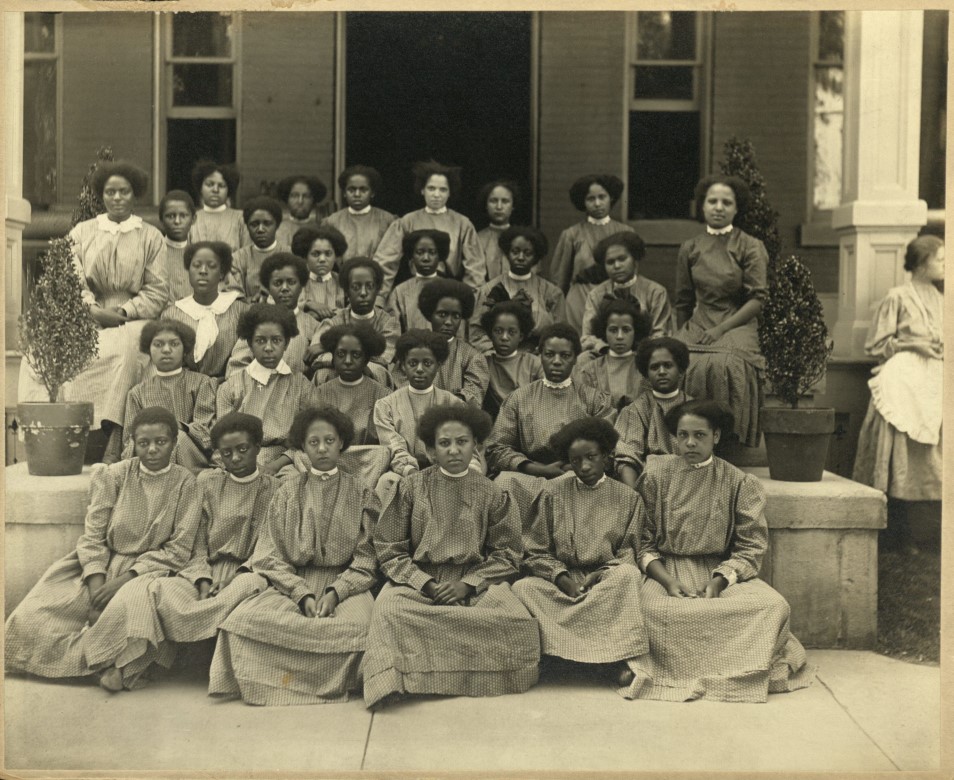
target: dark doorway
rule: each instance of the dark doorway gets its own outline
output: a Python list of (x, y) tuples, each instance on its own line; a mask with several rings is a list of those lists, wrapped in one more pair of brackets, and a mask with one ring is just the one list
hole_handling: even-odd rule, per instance
[(422, 207), (423, 201), (413, 189), (411, 167), (416, 160), (431, 158), (463, 168), (463, 192), (449, 205), (472, 218), (479, 228), (486, 224), (486, 215), (475, 201), (482, 184), (502, 176), (516, 180), (526, 194), (513, 219), (513, 223), (529, 223), (532, 212), (530, 197), (531, 157), (531, 13), (358, 13), (346, 14), (346, 164), (368, 164), (380, 170), (387, 189), (376, 198), (376, 205), (400, 215)]
[[(191, 171), (196, 162), (203, 158), (222, 163), (230, 163), (235, 160), (236, 150), (236, 124), (234, 119), (168, 119), (167, 124), (167, 179), (166, 190), (182, 189), (197, 197), (191, 182)], [(229, 193), (233, 207), (237, 206), (238, 193)]]

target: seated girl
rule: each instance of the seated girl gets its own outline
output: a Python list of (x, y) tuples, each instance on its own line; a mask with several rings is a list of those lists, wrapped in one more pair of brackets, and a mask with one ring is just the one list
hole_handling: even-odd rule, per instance
[(327, 187), (318, 177), (298, 174), (286, 177), (277, 184), (277, 196), (284, 206), (284, 212), (275, 238), (281, 245), (290, 246), (296, 232), (302, 229), (314, 229), (318, 227), (318, 206), (327, 196)]
[(508, 300), (514, 300), (530, 308), (532, 312), (536, 329), (533, 334), (526, 334), (522, 348), (531, 351), (536, 349), (536, 335), (544, 328), (555, 322), (566, 321), (565, 299), (562, 291), (555, 284), (532, 272), (533, 268), (546, 256), (548, 247), (546, 237), (534, 227), (510, 227), (499, 236), (500, 248), (506, 257), (509, 265), (506, 271), (492, 278), (478, 290), (470, 338), (471, 344), (485, 353), (491, 349), (490, 337), (480, 326), (480, 317), (497, 303)]
[(674, 454), (676, 443), (666, 427), (665, 416), (669, 411), (691, 399), (682, 388), (682, 381), (688, 367), (690, 358), (688, 349), (684, 343), (669, 337), (658, 337), (642, 341), (637, 349), (635, 361), (640, 374), (649, 382), (651, 392), (639, 395), (635, 401), (621, 410), (615, 424), (619, 439), (616, 450), (616, 468), (618, 479), (635, 489), (637, 479), (650, 456)]
[(620, 690), (628, 698), (680, 701), (704, 698), (722, 701), (765, 702), (769, 693), (788, 691), (810, 685), (814, 670), (806, 665), (805, 651), (789, 630), (789, 605), (781, 595), (757, 577), (768, 540), (764, 490), (759, 480), (713, 455), (713, 448), (733, 423), (731, 413), (715, 401), (691, 401), (670, 411), (665, 420), (680, 453), (650, 459), (637, 486), (645, 507), (638, 561), (646, 576), (642, 588), (642, 604), (649, 641), (649, 654), (629, 662), (632, 680)]
[[(450, 249), (450, 235), (440, 230), (423, 229), (410, 232), (402, 240), (402, 253), (401, 265), (396, 278), (397, 284), (388, 298), (387, 309), (399, 321), (402, 333), (412, 328), (426, 329), (430, 326), (428, 320), (418, 309), (418, 298), (422, 289), (431, 282), (439, 277), (438, 269), (447, 259)], [(404, 268), (413, 269), (413, 277), (402, 274)]]
[(661, 285), (638, 274), (639, 264), (645, 253), (645, 245), (637, 233), (623, 232), (604, 238), (594, 249), (594, 261), (605, 269), (608, 279), (594, 287), (587, 296), (583, 316), (581, 341), (584, 349), (595, 354), (602, 354), (607, 346), (607, 339), (593, 332), (593, 322), (601, 306), (608, 301), (618, 299), (631, 300), (650, 318), (651, 336), (671, 335), (672, 313), (666, 289)]
[(290, 252), (290, 246), (277, 242), (276, 233), (282, 219), (282, 211), (281, 204), (273, 198), (266, 196), (258, 196), (249, 200), (242, 212), (251, 240), (250, 244), (236, 251), (233, 255), (233, 268), (227, 284), (228, 289), (240, 290), (248, 303), (264, 302), (266, 295), (259, 273), (262, 264), (267, 257), (278, 252)]
[(477, 239), (484, 254), (487, 270), (487, 281), (491, 280), (506, 273), (509, 267), (506, 254), (498, 242), (502, 234), (510, 227), (512, 214), (520, 198), (519, 188), (515, 181), (505, 179), (499, 179), (482, 186), (477, 199), (478, 209), (486, 214), (489, 221), (488, 226), (477, 232)]
[(514, 390), (542, 378), (543, 373), (539, 357), (530, 352), (522, 351), (518, 348), (533, 330), (534, 322), (531, 309), (516, 300), (508, 300), (496, 304), (481, 317), (481, 329), (490, 336), (493, 352), (486, 356), (489, 374), (489, 382), (483, 408), (495, 419), (502, 405)]
[(166, 193), (159, 203), (158, 213), (165, 239), (166, 249), (166, 261), (169, 289), (169, 304), (192, 293), (187, 267), (184, 263), (184, 251), (188, 244), (189, 231), (195, 218), (196, 209), (193, 199), (188, 193), (181, 190), (173, 190)]
[(652, 326), (649, 316), (641, 310), (638, 303), (631, 299), (609, 299), (602, 303), (590, 324), (591, 334), (609, 346), (605, 354), (578, 367), (577, 375), (581, 383), (601, 390), (610, 395), (614, 409), (620, 410), (641, 395), (645, 389), (645, 383), (638, 371), (634, 358), (634, 350), (650, 333)]
[[(254, 549), (278, 480), (257, 470), (256, 460), (262, 441), (262, 425), (260, 419), (239, 412), (223, 416), (211, 430), (212, 441), (225, 470), (205, 470), (197, 480), (201, 501), (201, 518), (190, 563), (175, 576), (152, 580), (138, 579), (121, 590), (114, 608), (105, 613), (87, 635), (86, 658), (92, 669), (102, 669), (101, 686), (117, 691), (141, 686), (140, 677), (152, 662), (169, 667), (177, 651), (174, 643), (197, 642), (215, 638), (218, 626), (238, 604), (266, 587), (260, 578), (236, 578), (239, 572), (248, 571), (247, 560)], [(147, 613), (151, 619), (135, 621), (140, 633), (129, 635), (123, 644), (116, 643), (114, 628), (121, 628), (116, 614), (127, 612)]]
[(248, 366), (228, 378), (218, 389), (216, 401), (217, 418), (232, 412), (243, 412), (262, 419), (264, 433), (263, 444), (258, 457), (259, 466), (265, 474), (275, 474), (284, 467), (291, 464), (294, 452), (286, 446), (287, 434), (292, 421), (299, 410), (314, 405), (314, 387), (299, 373), (293, 371), (283, 358), (289, 342), (298, 332), (294, 314), (284, 307), (270, 304), (256, 304), (240, 319), (238, 335), (248, 343), (253, 359)]
[(370, 535), (379, 515), (379, 505), (371, 489), (337, 467), (340, 454), (351, 444), (352, 426), (347, 416), (332, 408), (323, 406), (298, 412), (289, 432), (289, 443), (307, 453), (310, 463), (309, 471), (286, 478), (276, 492), (250, 563), (253, 574), (239, 574), (231, 586), (250, 590), (264, 577), (270, 587), (242, 604), (223, 621), (210, 671), (209, 695), (239, 696), (250, 705), (287, 705), (347, 701), (348, 693), (359, 686), (359, 668), (373, 606), (371, 591), (378, 570)]
[[(162, 407), (171, 412), (177, 421), (179, 432), (171, 461), (195, 473), (208, 467), (211, 448), (210, 430), (214, 422), (217, 382), (212, 378), (183, 367), (185, 355), (194, 352), (195, 332), (188, 326), (176, 320), (166, 319), (147, 322), (140, 335), (140, 351), (149, 355), (154, 374), (131, 389), (127, 397), (125, 419), (133, 420), (145, 407)], [(133, 431), (127, 430), (122, 457), (133, 457), (135, 444)]]
[(252, 242), (245, 224), (242, 211), (230, 207), (230, 203), (234, 201), (241, 176), (234, 165), (222, 165), (209, 160), (199, 160), (192, 170), (191, 177), (194, 190), (199, 200), (201, 207), (197, 213), (189, 234), (189, 242), (218, 241), (226, 243), (233, 252)]
[[(72, 553), (52, 565), (7, 620), (5, 628), (5, 671), (24, 672), (50, 678), (85, 676), (94, 673), (85, 660), (86, 631), (108, 613), (115, 595), (136, 578), (151, 579), (176, 573), (188, 563), (199, 523), (200, 497), (195, 478), (186, 468), (170, 463), (177, 436), (178, 423), (172, 413), (160, 407), (147, 407), (129, 423), (135, 441), (135, 457), (110, 465), (94, 465), (84, 531)], [(123, 610), (124, 620), (119, 620), (106, 640), (121, 649), (127, 645), (127, 637), (139, 637), (152, 617), (149, 613)]]
[(509, 496), (487, 479), (468, 467), (492, 423), (486, 413), (463, 403), (433, 406), (421, 419), (417, 431), (435, 465), (402, 481), (394, 500), (387, 505), (373, 533), (378, 562), (388, 581), (374, 603), (363, 666), (365, 704), (371, 708), (403, 693), (481, 696), (524, 692), (537, 681), (540, 649), (539, 627), (507, 583), (517, 574), (522, 551), (519, 522)]
[(513, 590), (541, 626), (541, 653), (587, 664), (617, 664), (615, 679), (628, 668), (617, 663), (646, 653), (649, 649), (640, 606), (640, 573), (635, 560), (643, 505), (639, 495), (606, 476), (618, 434), (606, 420), (587, 417), (568, 423), (551, 438), (551, 448), (560, 460), (570, 464), (573, 473), (547, 483), (533, 509), (529, 532), (525, 535), (526, 555), (524, 566), (532, 575), (514, 583)]
[(572, 381), (572, 372), (581, 349), (578, 333), (566, 323), (556, 323), (540, 332), (540, 357), (544, 378), (515, 389), (503, 404), (487, 444), (487, 458), (490, 469), (498, 474), (497, 481), (516, 500), (524, 527), (528, 528), (530, 506), (548, 480), (558, 477), (572, 469), (549, 448), (550, 437), (569, 421), (588, 416), (600, 417), (611, 420), (616, 416), (609, 395), (596, 388)]
[(322, 224), (337, 229), (345, 236), (348, 248), (342, 260), (357, 256), (366, 257), (373, 257), (381, 240), (391, 223), (396, 219), (395, 215), (372, 205), (376, 195), (383, 191), (383, 181), (378, 171), (372, 167), (361, 165), (353, 165), (342, 171), (337, 180), (346, 207), (333, 213), (324, 219)]
[(237, 340), (238, 321), (248, 308), (236, 290), (220, 291), (222, 283), (229, 275), (232, 267), (232, 256), (228, 246), (222, 242), (202, 241), (188, 245), (183, 260), (189, 275), (192, 294), (168, 306), (162, 314), (164, 319), (173, 319), (187, 325), (196, 332), (195, 346), (186, 357), (187, 363), (201, 373), (217, 379), (224, 377), (228, 360)]
[(317, 321), (327, 320), (345, 307), (345, 293), (339, 282), (339, 276), (335, 270), (345, 255), (348, 245), (346, 240), (340, 232), (328, 225), (315, 228), (302, 228), (293, 236), (291, 247), (294, 254), (306, 262), (308, 275), (302, 295), (301, 304), (302, 309)]

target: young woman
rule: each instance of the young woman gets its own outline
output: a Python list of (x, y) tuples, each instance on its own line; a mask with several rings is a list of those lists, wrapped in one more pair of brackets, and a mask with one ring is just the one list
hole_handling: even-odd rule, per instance
[(169, 288), (168, 302), (173, 303), (179, 299), (190, 295), (192, 291), (188, 275), (188, 270), (184, 264), (184, 251), (188, 244), (189, 232), (195, 218), (196, 209), (192, 196), (181, 190), (173, 190), (166, 193), (160, 202), (158, 212), (166, 243), (166, 263)]
[(502, 233), (509, 228), (512, 215), (520, 196), (518, 185), (511, 180), (498, 179), (483, 186), (478, 196), (478, 208), (486, 213), (489, 221), (488, 226), (477, 232), (477, 238), (483, 252), (487, 268), (487, 281), (492, 280), (504, 274), (509, 270), (506, 255), (499, 242)]
[(209, 694), (241, 697), (249, 705), (289, 705), (347, 701), (349, 691), (359, 687), (359, 667), (372, 610), (371, 587), (375, 584), (377, 568), (371, 537), (380, 509), (372, 490), (338, 468), (339, 455), (351, 444), (352, 425), (344, 414), (328, 406), (299, 411), (288, 434), (291, 445), (306, 452), (311, 465), (307, 472), (285, 478), (269, 507), (266, 522), (250, 564), (253, 574), (240, 574), (231, 587), (241, 586), (242, 579), (268, 580), (268, 589), (243, 603), (223, 621), (211, 667)]
[[(447, 261), (450, 250), (450, 236), (442, 231), (425, 229), (412, 231), (405, 236), (402, 242), (402, 252), (401, 267), (396, 278), (397, 283), (388, 298), (387, 309), (399, 321), (402, 333), (412, 328), (425, 329), (429, 327), (429, 321), (420, 311), (418, 304), (419, 295), (425, 286), (439, 278), (438, 268)], [(413, 276), (402, 279), (401, 271), (406, 268), (413, 269)]]
[(374, 544), (381, 570), (389, 580), (374, 603), (363, 666), (365, 704), (371, 708), (401, 694), (494, 695), (524, 692), (537, 681), (540, 643), (538, 626), (506, 582), (517, 574), (522, 550), (518, 520), (508, 495), (468, 466), (492, 424), (487, 414), (464, 403), (434, 406), (420, 420), (418, 433), (435, 465), (402, 481), (374, 530)]
[(383, 181), (378, 171), (370, 166), (356, 165), (347, 168), (340, 174), (337, 181), (343, 198), (347, 206), (325, 218), (321, 224), (337, 229), (344, 235), (348, 248), (341, 260), (346, 260), (352, 257), (374, 257), (380, 242), (389, 227), (396, 219), (395, 215), (372, 205), (376, 195), (383, 191)]
[(177, 421), (167, 409), (148, 407), (129, 423), (135, 443), (135, 457), (114, 464), (94, 466), (84, 532), (72, 553), (52, 565), (7, 620), (5, 628), (5, 670), (54, 678), (83, 676), (94, 673), (85, 660), (86, 633), (103, 615), (114, 629), (106, 639), (123, 649), (128, 638), (142, 635), (142, 623), (151, 619), (149, 613), (122, 611), (126, 619), (113, 622), (106, 616), (115, 595), (135, 579), (151, 579), (176, 573), (188, 563), (199, 523), (200, 501), (195, 479), (188, 470), (170, 462), (177, 436)]
[(642, 588), (642, 602), (650, 649), (648, 655), (629, 661), (631, 681), (621, 691), (626, 697), (676, 701), (704, 698), (720, 701), (766, 702), (768, 693), (788, 691), (809, 685), (813, 676), (802, 647), (789, 630), (789, 606), (785, 599), (757, 576), (769, 537), (764, 513), (765, 495), (760, 481), (712, 454), (723, 433), (732, 430), (731, 413), (713, 401), (691, 401), (672, 410), (665, 419), (681, 453), (650, 459), (637, 487), (645, 506), (638, 563), (646, 575)]
[(200, 160), (194, 167), (191, 175), (193, 187), (201, 207), (197, 213), (189, 234), (190, 243), (205, 241), (220, 241), (226, 243), (233, 252), (252, 242), (245, 224), (242, 211), (231, 207), (229, 203), (234, 203), (240, 178), (237, 168), (233, 165), (222, 165), (209, 160)]
[(308, 278), (301, 299), (301, 308), (318, 322), (332, 317), (345, 306), (346, 295), (339, 281), (339, 275), (335, 270), (346, 254), (348, 246), (346, 239), (339, 231), (327, 224), (317, 228), (301, 228), (295, 234), (292, 240), (292, 253), (306, 261)]
[(483, 407), (495, 420), (501, 406), (514, 390), (544, 377), (539, 357), (532, 353), (518, 349), (534, 329), (534, 320), (530, 309), (516, 300), (508, 300), (497, 304), (483, 314), (480, 327), (490, 336), (493, 352), (486, 356), (489, 375), (489, 383)]
[(305, 175), (293, 175), (280, 180), (277, 189), (278, 197), (285, 207), (286, 212), (280, 222), (276, 236), (277, 241), (284, 246), (290, 246), (296, 232), (303, 228), (316, 229), (318, 225), (317, 207), (327, 196), (327, 188), (318, 177)]
[(273, 198), (265, 196), (251, 198), (242, 210), (243, 218), (251, 238), (251, 243), (234, 252), (232, 272), (228, 280), (228, 289), (236, 289), (241, 291), (247, 302), (251, 303), (264, 302), (266, 297), (259, 273), (264, 260), (277, 252), (290, 252), (290, 245), (278, 242), (276, 235), (283, 217), (281, 204)]

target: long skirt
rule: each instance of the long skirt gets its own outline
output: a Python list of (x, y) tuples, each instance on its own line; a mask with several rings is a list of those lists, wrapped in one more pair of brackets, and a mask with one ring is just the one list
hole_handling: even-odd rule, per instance
[(512, 471), (506, 471), (500, 473), (493, 481), (508, 494), (520, 513), (522, 533), (527, 534), (532, 523), (531, 509), (533, 504), (542, 492), (547, 483), (547, 479)]
[[(513, 584), (513, 591), (540, 625), (542, 653), (581, 663), (610, 663), (644, 655), (649, 647), (640, 604), (640, 571), (632, 564), (623, 564), (608, 568), (598, 583), (584, 596), (574, 598), (566, 595), (554, 583), (536, 576), (526, 577)], [(574, 569), (567, 572), (575, 584), (580, 585), (590, 572)]]
[[(294, 601), (273, 588), (269, 588), (236, 608), (222, 624), (210, 670), (209, 694), (241, 699), (246, 703), (256, 705), (290, 705), (347, 702), (349, 692), (360, 687), (359, 666), (365, 646), (374, 602), (370, 592), (350, 596), (338, 605), (333, 616), (326, 618), (307, 618)], [(309, 568), (299, 571), (314, 593), (321, 593), (341, 574), (338, 569)], [(243, 578), (257, 575), (240, 575), (233, 586)]]
[[(732, 702), (766, 702), (768, 694), (795, 690), (812, 684), (815, 669), (806, 664), (805, 650), (789, 630), (790, 607), (783, 597), (763, 581), (756, 579), (728, 586), (717, 599), (670, 597), (660, 583), (647, 577), (642, 584), (642, 607), (649, 640), (649, 654), (627, 661), (635, 676), (631, 686), (619, 690), (624, 697), (672, 701), (703, 699)], [(693, 592), (703, 588), (711, 577), (711, 572), (723, 561), (717, 556), (684, 557), (670, 556), (663, 561), (667, 572), (676, 577)]]
[[(375, 601), (363, 665), (365, 703), (370, 708), (393, 694), (424, 694), (490, 696), (525, 692), (539, 679), (540, 637), (537, 623), (506, 583), (492, 585), (484, 592), (470, 599), (466, 606), (440, 606), (412, 587), (387, 583)], [(457, 580), (466, 575), (467, 566), (450, 565), (426, 567), (427, 573), (439, 582)]]
[[(50, 678), (85, 676), (96, 670), (87, 664), (86, 653), (90, 600), (78, 556), (75, 551), (52, 565), (5, 622), (5, 667), (8, 672), (24, 672)], [(120, 588), (92, 627), (117, 646), (124, 647), (129, 639), (151, 634), (153, 617), (146, 611), (131, 611), (123, 609), (123, 597), (129, 587), (147, 584), (166, 572), (154, 572), (141, 575)], [(114, 553), (109, 562), (106, 579), (110, 581), (126, 573), (138, 557)]]

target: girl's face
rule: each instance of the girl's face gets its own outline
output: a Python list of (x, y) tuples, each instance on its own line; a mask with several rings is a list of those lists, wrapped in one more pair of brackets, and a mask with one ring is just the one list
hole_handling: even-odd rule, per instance
[(682, 378), (682, 373), (669, 349), (661, 348), (653, 350), (648, 363), (648, 379), (652, 388), (660, 393), (670, 393), (678, 389)]
[(373, 272), (370, 268), (361, 267), (351, 270), (347, 292), (351, 308), (354, 313), (365, 316), (373, 310), (375, 301), (380, 289)]
[(496, 186), (491, 191), (488, 197), (486, 205), (488, 216), (492, 224), (500, 226), (509, 224), (514, 207), (514, 200), (512, 192), (508, 188), (501, 186)]
[(269, 282), (268, 291), (276, 303), (290, 310), (294, 310), (297, 306), (302, 289), (301, 283), (296, 270), (292, 265), (273, 270)]
[(732, 224), (738, 210), (737, 207), (735, 194), (732, 188), (724, 184), (713, 184), (708, 190), (703, 202), (703, 216), (708, 226), (717, 229), (726, 227)]
[(131, 215), (134, 196), (131, 183), (123, 176), (114, 175), (109, 177), (106, 181), (103, 188), (102, 199), (110, 219), (119, 222), (123, 221)]
[(354, 382), (361, 378), (368, 363), (368, 359), (358, 338), (352, 335), (344, 335), (339, 340), (332, 355), (333, 365), (338, 377), (347, 382)]
[(338, 432), (334, 426), (323, 420), (316, 420), (307, 429), (304, 442), (304, 451), (314, 468), (323, 471), (329, 471), (337, 466), (343, 443)]
[(189, 280), (194, 293), (201, 295), (208, 295), (217, 290), (223, 277), (221, 263), (218, 257), (212, 249), (204, 247), (195, 252), (190, 262), (189, 271)]
[(632, 350), (634, 344), (635, 332), (632, 315), (615, 313), (609, 315), (606, 331), (606, 339), (611, 351), (617, 354), (622, 354)]
[(133, 438), (135, 454), (149, 471), (159, 471), (169, 465), (176, 438), (166, 425), (161, 423), (139, 425), (135, 430)]
[(431, 349), (424, 347), (415, 347), (408, 351), (401, 365), (402, 370), (407, 378), (410, 386), (417, 390), (426, 390), (432, 385), (440, 366)]
[(941, 245), (936, 253), (927, 259), (920, 268), (916, 269), (916, 273), (919, 273), (926, 281), (935, 282), (944, 280), (944, 266), (945, 248)]
[(161, 216), (161, 220), (167, 237), (175, 241), (182, 241), (187, 239), (190, 228), (194, 220), (194, 216), (187, 204), (181, 201), (167, 201)]
[(528, 274), (538, 261), (534, 247), (530, 240), (523, 236), (518, 236), (513, 239), (507, 255), (511, 271), (515, 274), (520, 276)]
[(430, 460), (452, 474), (460, 474), (466, 471), (473, 457), (477, 444), (470, 428), (459, 421), (449, 421), (439, 425), (435, 433), (435, 443), (433, 448), (426, 447)]
[(309, 186), (303, 182), (296, 182), (290, 189), (287, 201), (287, 206), (292, 217), (301, 220), (306, 219), (311, 213), (315, 205), (315, 200)]
[(250, 216), (247, 226), (250, 235), (255, 246), (261, 249), (265, 249), (269, 247), (274, 243), (278, 224), (273, 215), (268, 211), (261, 209), (256, 209)]
[(331, 242), (323, 238), (319, 238), (313, 242), (306, 257), (306, 261), (309, 271), (319, 277), (321, 277), (333, 270), (335, 263), (337, 259)]
[(204, 179), (201, 187), (200, 196), (203, 204), (212, 208), (216, 208), (226, 203), (229, 193), (228, 185), (220, 172), (215, 171)]
[(217, 450), (221, 458), (225, 470), (236, 477), (247, 477), (255, 472), (257, 459), (261, 447), (256, 445), (247, 431), (232, 431), (221, 436), (218, 442)]
[(355, 210), (362, 210), (371, 204), (375, 193), (372, 188), (369, 179), (362, 175), (352, 175), (347, 180), (344, 191), (344, 195), (347, 205)]
[(676, 445), (680, 455), (689, 463), (699, 463), (705, 461), (712, 455), (714, 447), (719, 441), (721, 432), (712, 428), (708, 420), (703, 417), (689, 414), (684, 414), (677, 424)]
[(541, 345), (540, 356), (543, 371), (545, 376), (549, 381), (557, 383), (565, 381), (571, 374), (577, 359), (572, 342), (567, 339), (553, 337), (548, 339)]
[(584, 204), (587, 215), (596, 219), (602, 219), (608, 216), (611, 206), (611, 197), (607, 190), (599, 184), (594, 183), (590, 185), (589, 189), (585, 197)]
[(630, 282), (636, 275), (639, 266), (626, 247), (619, 245), (614, 245), (607, 249), (604, 261), (605, 268), (610, 279), (616, 284), (624, 284)]
[(440, 210), (446, 206), (450, 195), (450, 190), (448, 181), (446, 176), (436, 174), (430, 176), (421, 192), (424, 197), (427, 207), (432, 210)]
[(456, 298), (446, 297), (440, 299), (430, 320), (431, 327), (434, 332), (439, 333), (449, 340), (455, 337), (459, 329), (463, 316), (463, 304)]
[(430, 236), (422, 236), (418, 241), (413, 251), (412, 258), (413, 265), (417, 274), (421, 276), (430, 276), (436, 273), (440, 262), (438, 252), (435, 241)]
[(597, 442), (585, 439), (577, 439), (570, 446), (568, 450), (568, 462), (577, 477), (587, 486), (593, 486), (603, 477), (607, 469), (608, 457)]
[(182, 367), (184, 360), (184, 345), (178, 333), (170, 330), (160, 330), (153, 338), (150, 344), (150, 357), (151, 361), (158, 371), (167, 372), (176, 370)]
[(497, 316), (491, 330), (490, 337), (496, 354), (503, 357), (508, 357), (516, 352), (523, 338), (518, 318), (514, 315), (509, 313), (502, 313)]
[(268, 369), (275, 369), (279, 364), (287, 347), (287, 341), (283, 329), (278, 323), (266, 322), (258, 325), (255, 329), (250, 345), (253, 357), (259, 364)]

